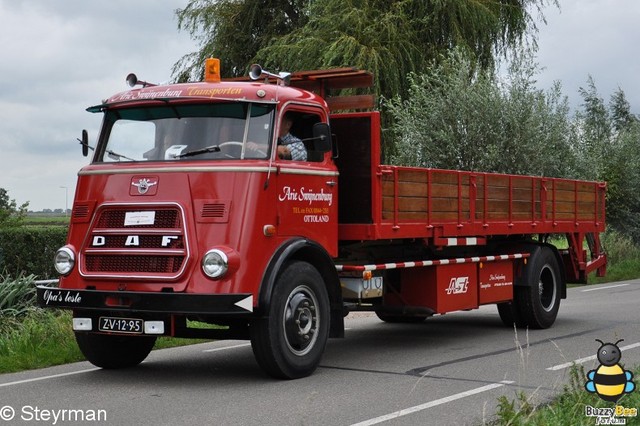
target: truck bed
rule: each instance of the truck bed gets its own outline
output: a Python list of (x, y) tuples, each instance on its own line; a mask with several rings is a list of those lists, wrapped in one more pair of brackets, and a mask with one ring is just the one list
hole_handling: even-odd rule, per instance
[(372, 223), (340, 224), (339, 234), (341, 240), (363, 240), (397, 238), (444, 238), (481, 237), (493, 235), (590, 232), (604, 232), (605, 212), (605, 191), (607, 186), (603, 183), (541, 177), (512, 175), (380, 165), (372, 177), (371, 185), (372, 201), (371, 211)]
[(331, 117), (332, 131), (337, 135), (339, 152), (336, 162), (340, 173), (339, 188), (339, 240), (353, 241), (407, 238), (434, 238), (431, 242), (437, 245), (446, 245), (446, 239), (459, 238), (481, 238), (498, 235), (564, 233), (591, 233), (604, 232), (606, 183), (544, 177), (395, 166), (381, 164), (380, 115), (375, 112), (338, 114)]

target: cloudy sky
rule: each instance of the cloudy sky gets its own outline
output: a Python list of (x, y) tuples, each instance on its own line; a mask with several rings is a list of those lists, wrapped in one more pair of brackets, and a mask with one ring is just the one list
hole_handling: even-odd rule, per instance
[[(101, 117), (85, 112), (86, 108), (117, 92), (126, 90), (125, 77), (131, 71), (146, 81), (161, 82), (171, 79), (171, 66), (185, 54), (196, 50), (196, 43), (184, 32), (178, 33), (174, 10), (185, 6), (188, 0), (120, 0), (98, 1), (74, 0), (55, 1), (47, 0), (0, 0), (0, 185), (20, 204), (28, 201), (31, 210), (64, 208), (67, 193), (70, 209), (75, 188), (76, 172), (89, 161), (82, 155), (76, 139), (83, 128), (89, 129), (91, 143), (95, 141)], [(540, 88), (549, 88), (554, 80), (560, 80), (573, 105), (579, 105), (578, 87), (584, 86), (589, 74), (593, 76), (601, 95), (606, 99), (620, 86), (625, 92), (635, 114), (640, 112), (640, 87), (636, 80), (640, 74), (640, 57), (633, 52), (640, 42), (637, 20), (640, 16), (640, 3), (636, 0), (561, 0), (561, 10), (549, 7), (544, 11), (548, 24), (540, 24), (538, 61), (545, 69), (538, 77)]]

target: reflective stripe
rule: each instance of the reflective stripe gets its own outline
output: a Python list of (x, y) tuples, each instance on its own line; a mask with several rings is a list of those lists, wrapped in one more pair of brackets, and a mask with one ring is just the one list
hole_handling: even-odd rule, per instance
[(337, 271), (366, 271), (390, 269), (421, 267), (455, 264), (469, 263), (490, 262), (504, 260), (520, 259), (529, 257), (530, 253), (517, 253), (515, 254), (493, 256), (462, 258), (445, 259), (435, 260), (412, 261), (404, 262), (380, 264), (358, 265), (335, 265)]

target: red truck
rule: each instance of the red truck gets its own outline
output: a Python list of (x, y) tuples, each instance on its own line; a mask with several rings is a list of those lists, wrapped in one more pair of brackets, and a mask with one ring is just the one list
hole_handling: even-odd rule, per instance
[[(39, 305), (72, 310), (76, 340), (87, 360), (102, 368), (126, 368), (144, 361), (158, 336), (249, 339), (259, 366), (276, 378), (299, 378), (311, 374), (319, 364), (328, 337), (344, 337), (344, 316), (350, 311), (372, 311), (387, 322), (421, 322), (431, 315), (495, 304), (504, 324), (546, 329), (554, 323), (568, 282), (585, 282), (588, 272), (604, 274), (607, 260), (598, 237), (605, 228), (605, 183), (552, 178), (381, 165), (380, 114), (373, 110), (373, 95), (358, 94), (374, 83), (369, 72), (348, 68), (274, 75), (252, 65), (250, 79), (220, 80), (218, 60), (207, 60), (205, 81), (159, 86), (140, 81), (132, 73), (127, 79), (132, 87), (87, 110), (105, 114), (91, 163), (79, 171), (67, 244), (56, 252), (55, 263), (60, 276), (58, 286), (37, 286)], [(280, 158), (279, 136), (285, 115), (293, 122), (291, 133), (303, 142), (306, 160)], [(88, 154), (87, 134), (83, 131), (83, 153)], [(348, 88), (349, 96), (330, 96)], [(563, 250), (553, 244), (565, 240)]]

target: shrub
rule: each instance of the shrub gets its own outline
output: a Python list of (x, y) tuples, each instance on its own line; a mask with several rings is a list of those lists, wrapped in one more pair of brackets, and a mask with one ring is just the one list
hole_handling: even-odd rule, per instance
[(35, 309), (36, 289), (34, 283), (34, 275), (21, 276), (14, 280), (9, 277), (3, 277), (0, 283), (0, 316), (20, 316), (27, 313), (31, 310)]
[(18, 276), (22, 274), (33, 274), (39, 279), (52, 278), (58, 276), (53, 265), (53, 260), (56, 250), (65, 244), (68, 230), (66, 227), (15, 227), (13, 228), (0, 229), (0, 272), (3, 271), (7, 274)]

